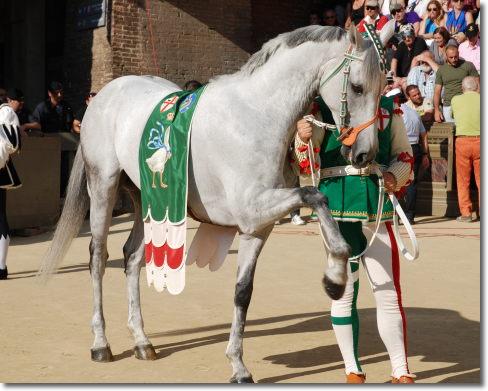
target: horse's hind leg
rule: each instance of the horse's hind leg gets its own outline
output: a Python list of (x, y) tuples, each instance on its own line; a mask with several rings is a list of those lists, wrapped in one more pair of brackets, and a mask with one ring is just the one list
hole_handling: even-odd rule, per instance
[(124, 247), (125, 270), (127, 281), (129, 316), (127, 327), (136, 340), (133, 349), (136, 358), (146, 360), (156, 360), (157, 356), (153, 346), (146, 336), (143, 329), (144, 325), (141, 312), (139, 278), (142, 265), (144, 261), (144, 253), (145, 249), (144, 242), (144, 231), (142, 218), (141, 197), (140, 191), (128, 178), (123, 185), (129, 192), (133, 200), (135, 209), (135, 221), (130, 235)]
[(95, 336), (94, 344), (91, 349), (91, 357), (93, 361), (106, 362), (113, 361), (113, 356), (108, 342), (105, 335), (105, 322), (103, 314), (102, 295), (102, 281), (108, 257), (107, 246), (107, 240), (112, 212), (116, 199), (119, 179), (120, 175), (102, 175), (95, 170), (95, 174), (91, 174), (88, 170), (87, 175), (91, 201), (90, 208), (90, 223), (92, 235), (90, 246), (90, 272), (93, 281), (94, 295), (94, 312), (90, 328)]
[(240, 241), (238, 255), (238, 260), (237, 281), (234, 300), (234, 313), (229, 342), (226, 352), (228, 358), (233, 367), (233, 373), (230, 382), (235, 383), (253, 383), (252, 374), (248, 371), (242, 360), (243, 354), (243, 336), (247, 312), (250, 302), (253, 289), (253, 281), (257, 259), (274, 225), (265, 228), (253, 235), (240, 234)]

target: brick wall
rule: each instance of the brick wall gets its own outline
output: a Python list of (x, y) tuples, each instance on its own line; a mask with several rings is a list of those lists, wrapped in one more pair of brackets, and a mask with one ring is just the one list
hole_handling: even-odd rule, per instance
[(85, 103), (86, 94), (92, 90), (98, 91), (110, 81), (113, 79), (112, 62), (112, 48), (110, 42), (111, 38), (110, 27), (110, 22), (100, 28), (77, 31), (77, 14), (78, 6), (86, 4), (90, 2), (90, 0), (67, 1), (65, 33), (65, 46), (64, 50), (63, 79), (65, 95), (65, 99), (72, 104), (75, 110), (81, 108)]
[[(149, 0), (152, 28), (159, 76), (168, 79), (183, 88), (186, 81), (194, 79), (204, 82), (217, 75), (235, 72), (249, 59), (252, 49), (251, 1), (227, 0), (194, 1), (188, 0)], [(66, 97), (77, 109), (84, 104), (84, 94), (90, 90), (98, 91), (106, 84), (115, 78), (126, 75), (156, 75), (149, 19), (145, 0), (108, 0), (107, 25), (100, 28), (76, 31), (77, 7), (90, 2), (89, 0), (68, 1), (65, 34), (64, 77)]]

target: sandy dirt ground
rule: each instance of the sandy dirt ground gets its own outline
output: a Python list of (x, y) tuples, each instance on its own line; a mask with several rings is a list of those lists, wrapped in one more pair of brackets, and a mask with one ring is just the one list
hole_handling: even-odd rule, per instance
[[(74, 242), (59, 272), (47, 287), (35, 285), (34, 275), (49, 244), (50, 232), (34, 237), (13, 237), (8, 257), (9, 279), (0, 283), (0, 369), (0, 383), (228, 383), (232, 371), (225, 354), (232, 319), (238, 243), (237, 236), (221, 269), (214, 273), (191, 264), (187, 269), (186, 289), (178, 296), (148, 288), (144, 268), (141, 274), (141, 300), (146, 332), (160, 359), (150, 362), (136, 360), (132, 351), (133, 339), (126, 326), (128, 314), (122, 248), (131, 230), (133, 215), (123, 215), (112, 220), (108, 244), (110, 257), (104, 280), (104, 313), (107, 327), (106, 332), (115, 360), (111, 363), (97, 363), (89, 360), (93, 337), (89, 328), (93, 309), (92, 281), (88, 269), (90, 232), (87, 220)], [(258, 261), (244, 342), (244, 360), (255, 381), (262, 383), (343, 383), (345, 379), (342, 359), (331, 325), (330, 302), (321, 285), (322, 272), (326, 265), (325, 254), (316, 223), (295, 227), (288, 218), (284, 224), (275, 227)], [(468, 224), (440, 217), (420, 217), (415, 227), (421, 250), (421, 257), (414, 263), (401, 257), (401, 275), (403, 303), (407, 320), (408, 354), (410, 371), (418, 375), (418, 383), (480, 383), (480, 222)], [(368, 383), (390, 383), (390, 362), (377, 330), (374, 298), (362, 266), (358, 304), (360, 321), (359, 358)], [(188, 243), (193, 239), (198, 223), (189, 220)], [(301, 216), (309, 216), (311, 211), (304, 209)]]

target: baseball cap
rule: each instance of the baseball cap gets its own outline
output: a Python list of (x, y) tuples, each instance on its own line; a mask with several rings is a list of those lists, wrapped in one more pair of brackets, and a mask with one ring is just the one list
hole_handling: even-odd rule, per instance
[(20, 89), (16, 88), (12, 88), (7, 91), (7, 96), (9, 99), (19, 101), (22, 97), (23, 99), (24, 95), (22, 91)]
[(367, 0), (366, 6), (379, 7), (379, 2), (376, 0), (369, 0), (368, 2)]
[(478, 25), (474, 23), (472, 23), (466, 26), (465, 35), (466, 37), (470, 37), (477, 36), (479, 32), (479, 30)]
[(391, 11), (397, 10), (398, 11), (402, 9), (403, 8), (401, 4), (398, 3), (394, 5), (390, 10)]
[(49, 83), (48, 87), (48, 91), (52, 92), (57, 91), (63, 88), (62, 84), (56, 81), (53, 81)]
[(413, 35), (415, 35), (414, 28), (412, 24), (408, 23), (404, 25), (400, 25), (399, 32), (402, 38)]

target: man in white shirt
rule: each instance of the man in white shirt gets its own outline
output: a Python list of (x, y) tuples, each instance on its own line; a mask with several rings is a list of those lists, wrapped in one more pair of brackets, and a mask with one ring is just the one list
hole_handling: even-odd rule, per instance
[[(414, 156), (412, 158), (414, 161), (413, 169), (414, 173), (414, 179), (406, 188), (405, 194), (406, 204), (405, 214), (411, 225), (415, 224), (416, 204), (418, 177), (418, 173), (421, 162), (425, 170), (429, 167), (430, 163), (428, 152), (428, 137), (420, 117), (417, 112), (402, 104), (400, 107), (403, 113), (402, 115)], [(422, 144), (421, 148), (420, 140)]]

